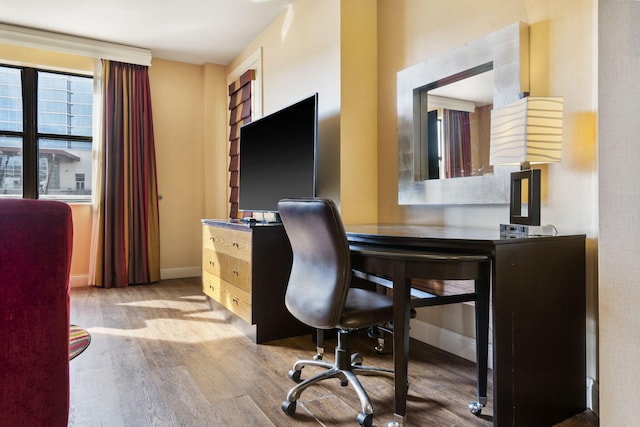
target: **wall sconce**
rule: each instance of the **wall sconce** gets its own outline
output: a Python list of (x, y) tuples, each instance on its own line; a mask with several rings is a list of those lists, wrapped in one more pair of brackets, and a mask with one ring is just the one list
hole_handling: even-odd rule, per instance
[(511, 173), (510, 210), (510, 224), (519, 224), (527, 226), (540, 226), (540, 170), (531, 168), (531, 164), (537, 164), (561, 161), (562, 124), (563, 118), (563, 97), (534, 97), (526, 96), (517, 101), (498, 109), (494, 109), (491, 114), (490, 165), (520, 165), (521, 171)]

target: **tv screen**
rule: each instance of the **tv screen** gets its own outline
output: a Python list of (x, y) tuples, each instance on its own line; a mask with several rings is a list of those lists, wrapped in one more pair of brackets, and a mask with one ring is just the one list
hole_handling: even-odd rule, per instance
[(266, 212), (277, 212), (277, 202), (284, 198), (314, 197), (316, 193), (316, 159), (318, 112), (318, 93), (310, 97), (245, 125), (240, 130), (239, 161), (239, 209), (243, 211)]

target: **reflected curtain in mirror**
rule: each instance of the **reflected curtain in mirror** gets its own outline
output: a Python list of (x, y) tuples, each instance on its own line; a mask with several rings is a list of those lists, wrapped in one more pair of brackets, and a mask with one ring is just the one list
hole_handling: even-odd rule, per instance
[(96, 191), (97, 215), (94, 222), (90, 276), (91, 284), (108, 288), (160, 281), (160, 254), (158, 200), (154, 139), (148, 67), (103, 60), (102, 93), (103, 107), (100, 175)]
[(469, 112), (444, 109), (443, 114), (444, 143), (446, 155), (446, 177), (449, 178), (471, 176), (471, 146), (469, 116)]

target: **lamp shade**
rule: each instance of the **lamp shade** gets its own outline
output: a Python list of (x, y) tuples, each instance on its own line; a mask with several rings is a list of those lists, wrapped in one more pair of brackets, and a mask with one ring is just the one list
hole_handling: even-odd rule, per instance
[(490, 165), (504, 165), (528, 163), (542, 163), (557, 162), (561, 160), (562, 125), (563, 119), (563, 97), (526, 97), (501, 108), (491, 110)]

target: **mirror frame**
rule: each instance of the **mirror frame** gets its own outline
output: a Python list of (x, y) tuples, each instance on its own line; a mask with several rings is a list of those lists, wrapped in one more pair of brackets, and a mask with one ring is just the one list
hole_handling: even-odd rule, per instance
[(494, 175), (477, 176), (439, 180), (424, 180), (416, 181), (414, 171), (416, 158), (414, 142), (420, 138), (420, 92), (426, 87), (447, 79), (460, 80), (455, 76), (464, 76), (467, 71), (484, 64), (491, 63), (494, 74), (493, 95), (493, 107), (499, 108), (519, 99), (522, 92), (529, 92), (529, 48), (528, 25), (519, 22), (398, 72), (397, 77), (398, 153), (398, 204), (405, 205), (495, 204), (508, 204), (510, 199), (510, 173), (514, 167), (494, 167)]

